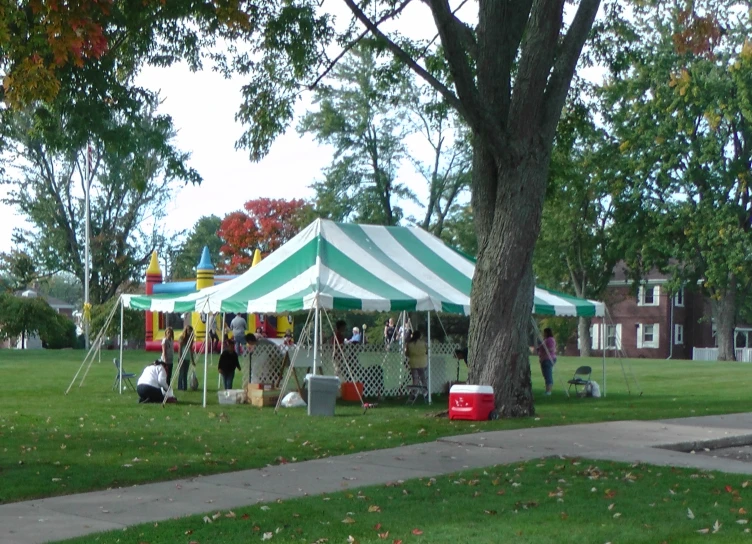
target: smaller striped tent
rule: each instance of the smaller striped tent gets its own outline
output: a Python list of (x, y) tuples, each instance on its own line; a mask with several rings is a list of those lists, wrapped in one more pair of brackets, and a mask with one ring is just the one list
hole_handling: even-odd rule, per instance
[[(417, 227), (391, 227), (337, 223), (319, 219), (262, 261), (234, 280), (182, 297), (165, 295), (153, 296), (123, 295), (124, 304), (131, 308), (164, 312), (198, 311), (208, 313), (234, 312), (277, 313), (315, 308), (374, 311), (434, 311), (469, 315), (471, 286), (475, 266), (473, 262), (447, 246), (438, 238)], [(535, 314), (565, 316), (603, 316), (604, 304), (536, 287), (534, 297)]]

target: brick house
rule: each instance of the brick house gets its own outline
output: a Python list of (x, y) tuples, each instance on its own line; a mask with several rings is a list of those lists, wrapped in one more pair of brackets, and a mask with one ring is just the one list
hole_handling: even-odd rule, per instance
[[(608, 310), (609, 317), (604, 324), (600, 318), (594, 318), (591, 325), (591, 352), (600, 357), (604, 343), (608, 355), (614, 355), (619, 346), (628, 357), (660, 359), (692, 359), (693, 347), (715, 347), (709, 301), (697, 290), (691, 291), (684, 288), (671, 292), (668, 287), (669, 276), (654, 270), (648, 273), (636, 291), (631, 279), (627, 277), (625, 264), (621, 262), (616, 265), (604, 299)], [(575, 339), (567, 344), (565, 352), (572, 355), (579, 354), (579, 341)], [(745, 341), (752, 341), (752, 329), (744, 335)]]

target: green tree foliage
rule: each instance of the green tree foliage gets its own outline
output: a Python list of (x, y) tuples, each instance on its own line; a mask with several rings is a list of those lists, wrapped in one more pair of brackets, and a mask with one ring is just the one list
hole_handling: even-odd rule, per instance
[(298, 128), (299, 132), (313, 134), (317, 142), (334, 146), (334, 162), (324, 171), (325, 179), (314, 184), (318, 212), (335, 220), (394, 225), (402, 218), (402, 212), (395, 202), (401, 198), (414, 198), (413, 193), (397, 180), (397, 172), (405, 155), (404, 139), (407, 134), (406, 121), (408, 113), (400, 95), (408, 90), (407, 82), (398, 78), (396, 82), (384, 76), (385, 68), (379, 65), (376, 51), (366, 43), (355, 47), (333, 70), (330, 85), (319, 85), (314, 92), (317, 111), (308, 112), (301, 121)]
[(457, 206), (445, 220), (441, 234), (441, 238), (449, 245), (458, 249), (469, 256), (476, 258), (478, 251), (478, 247), (477, 238), (474, 227), (474, 220), (471, 206), (467, 205), (465, 206)]
[(75, 326), (73, 337), (70, 336), (70, 329), (71, 321), (65, 317), (60, 315), (41, 298), (16, 296), (9, 293), (0, 293), (0, 338), (10, 338), (21, 337), (21, 346), (23, 350), (26, 346), (26, 342), (30, 335), (37, 334), (44, 343), (50, 343), (59, 347), (72, 347), (72, 343), (75, 339)]
[(637, 10), (620, 35), (629, 39), (623, 62), (613, 64), (613, 76), (604, 90), (608, 123), (618, 138), (623, 157), (619, 179), (625, 215), (631, 216), (631, 237), (625, 251), (632, 269), (643, 270), (656, 266), (673, 272), (676, 284), (700, 285), (711, 298), (721, 360), (734, 359), (733, 330), (735, 325), (737, 289), (752, 279), (749, 257), (752, 252), (752, 202), (749, 185), (752, 156), (752, 46), (748, 41), (752, 26), (746, 3), (727, 0), (708, 0), (691, 3), (672, 2)]
[[(596, 126), (593, 117), (595, 110), (592, 104), (584, 103), (585, 89), (577, 88), (571, 97), (558, 126), (552, 157), (540, 236), (536, 246), (534, 266), (538, 282), (551, 288), (570, 292), (579, 297), (599, 299), (605, 291), (619, 257), (614, 228), (614, 200), (611, 196), (613, 155), (619, 151), (604, 131)], [(579, 317), (579, 337), (581, 341), (581, 356), (590, 357), (590, 319)]]
[[(124, 339), (128, 341), (129, 347), (138, 346), (143, 344), (145, 336), (145, 325), (144, 314), (142, 311), (125, 308), (123, 316), (123, 331)], [(103, 328), (107, 319), (114, 307), (118, 305), (119, 299), (114, 298), (103, 304), (93, 306), (91, 312), (91, 325), (92, 337), (96, 336)], [(120, 310), (118, 307), (108, 328), (104, 332), (104, 336), (111, 344), (114, 338), (119, 337), (120, 331)]]
[(430, 161), (419, 160), (413, 153), (409, 157), (415, 168), (427, 182), (428, 194), (423, 218), (420, 222), (421, 227), (441, 236), (447, 220), (451, 214), (464, 208), (458, 202), (465, 194), (470, 187), (472, 157), (470, 141), (466, 128), (439, 93), (427, 86), (419, 87), (411, 84), (411, 95), (408, 95), (408, 105), (415, 127), (416, 132), (422, 136), (430, 149)]
[(204, 247), (208, 247), (211, 259), (217, 273), (224, 273), (223, 263), (220, 258), (220, 252), (223, 242), (218, 233), (221, 223), (221, 219), (214, 215), (200, 217), (183, 243), (179, 244), (175, 259), (172, 268), (172, 277), (186, 279), (194, 278), (196, 273), (196, 267), (201, 257)]
[(189, 181), (198, 179), (198, 174), (184, 165), (189, 156), (174, 149), (168, 141), (174, 135), (170, 119), (153, 113), (156, 103), (141, 111), (137, 124), (128, 118), (110, 119), (109, 127), (113, 135), (102, 141), (93, 142), (91, 149), (77, 146), (66, 138), (67, 127), (82, 121), (62, 105), (57, 108), (40, 107), (31, 112), (5, 112), (12, 125), (7, 129), (15, 150), (6, 160), (7, 171), (3, 182), (12, 186), (6, 202), (16, 206), (33, 226), (30, 230), (15, 230), (14, 237), (16, 244), (29, 254), (44, 275), (64, 271), (73, 274), (83, 283), (85, 272), (85, 220), (84, 191), (88, 182), (91, 188), (91, 245), (90, 296), (93, 303), (100, 303), (114, 296), (120, 286), (137, 277), (153, 249), (162, 247), (164, 240), (159, 224), (170, 196), (173, 180)]
[(16, 291), (24, 289), (32, 284), (38, 277), (37, 269), (32, 259), (27, 253), (20, 251), (12, 251), (9, 253), (0, 254), (0, 270), (4, 272), (6, 277), (6, 288), (12, 291)]

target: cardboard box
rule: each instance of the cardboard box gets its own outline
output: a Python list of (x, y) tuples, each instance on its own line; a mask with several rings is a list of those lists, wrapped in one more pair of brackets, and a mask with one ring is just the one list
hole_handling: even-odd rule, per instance
[(280, 396), (280, 390), (262, 390), (254, 389), (250, 391), (250, 401), (253, 406), (262, 407), (275, 407)]

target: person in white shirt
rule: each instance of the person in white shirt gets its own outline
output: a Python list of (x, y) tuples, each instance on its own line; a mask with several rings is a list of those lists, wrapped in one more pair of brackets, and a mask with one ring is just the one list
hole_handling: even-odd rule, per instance
[(165, 395), (168, 391), (167, 374), (166, 364), (158, 359), (155, 363), (146, 367), (139, 378), (137, 384), (137, 392), (139, 396), (139, 403), (159, 402), (163, 402)]
[(247, 327), (247, 321), (239, 314), (237, 314), (230, 323), (233, 335), (233, 340), (235, 344), (235, 349), (240, 357), (243, 353), (243, 348), (246, 344), (245, 335)]

